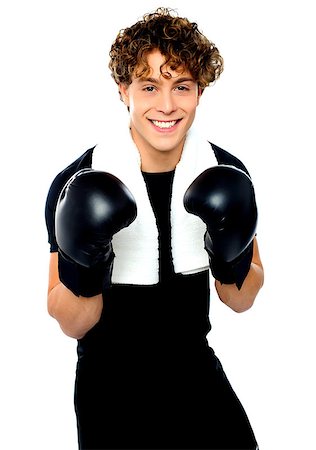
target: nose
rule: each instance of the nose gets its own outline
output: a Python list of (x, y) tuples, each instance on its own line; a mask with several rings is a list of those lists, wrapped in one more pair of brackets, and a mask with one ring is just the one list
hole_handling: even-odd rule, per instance
[(169, 92), (164, 91), (166, 92), (160, 92), (156, 107), (157, 111), (164, 113), (165, 115), (169, 115), (175, 111), (177, 107), (176, 108), (176, 103), (174, 98), (172, 94), (172, 92), (168, 91)]

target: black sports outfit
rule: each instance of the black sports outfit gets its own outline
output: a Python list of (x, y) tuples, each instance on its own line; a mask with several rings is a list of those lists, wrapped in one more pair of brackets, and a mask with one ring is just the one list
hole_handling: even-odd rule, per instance
[[(198, 449), (255, 450), (258, 446), (246, 414), (224, 373), (221, 364), (208, 343), (207, 336), (211, 328), (209, 317), (209, 274), (207, 270), (191, 275), (174, 274), (170, 248), (170, 200), (174, 171), (163, 173), (143, 173), (152, 207), (156, 217), (159, 232), (160, 280), (158, 284), (149, 286), (113, 284), (104, 295), (104, 306), (100, 321), (78, 343), (78, 359), (75, 386), (75, 408), (77, 416), (79, 449)], [(46, 218), (51, 252), (57, 252), (57, 246), (54, 229), (54, 214), (58, 196), (63, 186), (72, 174), (84, 167), (91, 167), (93, 147), (87, 151), (55, 178), (48, 193), (46, 208)], [(243, 164), (231, 154), (211, 144), (219, 164), (230, 164), (247, 171)]]

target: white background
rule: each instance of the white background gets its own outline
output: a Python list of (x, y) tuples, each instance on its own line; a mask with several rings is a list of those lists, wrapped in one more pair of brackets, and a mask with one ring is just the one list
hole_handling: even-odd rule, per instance
[(265, 270), (265, 284), (251, 310), (239, 315), (230, 311), (213, 295), (211, 307), (213, 329), (209, 338), (250, 418), (262, 450), (294, 450), (315, 448), (315, 304), (314, 280), (316, 275), (314, 157), (315, 147), (315, 27), (312, 1), (245, 0), (203, 1), (171, 0), (166, 4), (143, 0), (116, 2), (96, 0), (12, 0), (1, 3), (0, 18), (1, 66), (0, 76), (1, 140), (1, 222), (0, 385), (0, 447), (5, 450), (73, 450), (77, 449), (73, 394), (76, 342), (64, 335), (46, 310), (46, 297), (49, 251), (44, 220), (44, 207), (47, 191), (54, 176), (81, 153), (97, 143), (106, 124), (114, 130), (109, 142), (115, 152), (115, 132), (117, 120), (125, 111), (107, 67), (109, 48), (118, 31), (159, 6), (170, 6), (197, 23), (199, 27), (219, 48), (225, 60), (225, 69), (220, 80), (206, 91), (199, 107), (197, 122), (213, 142), (240, 157), (249, 169), (255, 185), (259, 210), (258, 239)]

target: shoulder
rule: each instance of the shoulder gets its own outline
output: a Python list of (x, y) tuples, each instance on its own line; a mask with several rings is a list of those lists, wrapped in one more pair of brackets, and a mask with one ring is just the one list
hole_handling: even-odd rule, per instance
[(60, 191), (68, 179), (75, 173), (79, 170), (83, 168), (91, 167), (93, 151), (95, 147), (92, 147), (79, 156), (76, 160), (69, 164), (69, 165), (56, 175), (52, 182), (49, 190), (49, 194), (55, 191)]
[(232, 165), (244, 171), (250, 176), (248, 170), (242, 161), (237, 157), (228, 151), (209, 141), (210, 144), (214, 152), (216, 158), (218, 162), (218, 164), (227, 165)]
[(48, 234), (48, 241), (50, 244), (50, 248), (52, 252), (56, 252), (58, 247), (57, 245), (55, 233), (55, 222), (54, 224), (56, 206), (61, 191), (63, 187), (70, 177), (79, 170), (83, 168), (91, 167), (92, 160), (92, 156), (94, 147), (92, 147), (79, 156), (77, 159), (70, 164), (63, 170), (56, 175), (51, 184), (46, 198), (45, 207), (45, 218)]
[(47, 195), (46, 206), (54, 209), (59, 195), (63, 187), (69, 178), (75, 173), (79, 170), (83, 168), (91, 167), (93, 150), (94, 150), (95, 146), (87, 150), (82, 154), (74, 161), (70, 164), (64, 169), (56, 175), (51, 184)]

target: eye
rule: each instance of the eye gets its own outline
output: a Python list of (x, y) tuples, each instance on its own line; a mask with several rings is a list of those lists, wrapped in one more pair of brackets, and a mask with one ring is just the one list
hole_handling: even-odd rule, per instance
[(180, 85), (176, 87), (176, 90), (181, 91), (188, 91), (189, 89), (188, 87), (183, 85)]
[(143, 91), (148, 92), (152, 92), (156, 89), (155, 88), (154, 86), (145, 86), (143, 89)]

